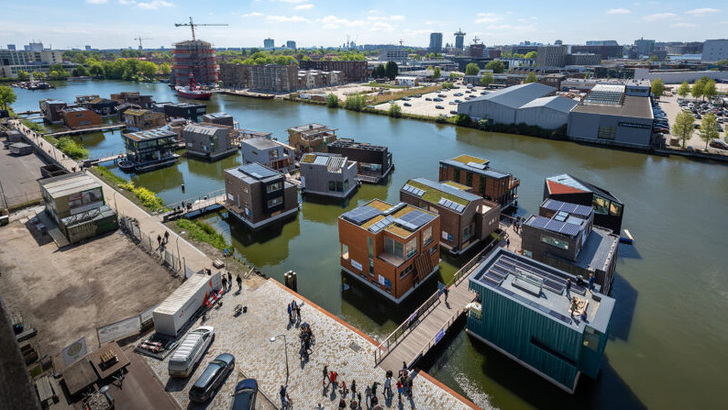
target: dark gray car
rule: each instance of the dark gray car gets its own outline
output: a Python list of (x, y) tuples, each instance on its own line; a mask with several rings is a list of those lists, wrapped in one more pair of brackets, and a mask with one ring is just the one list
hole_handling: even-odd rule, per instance
[(197, 380), (189, 392), (189, 397), (192, 402), (205, 402), (210, 400), (219, 387), (223, 384), (228, 375), (232, 372), (235, 366), (235, 361), (234, 356), (228, 353), (224, 353), (216, 357), (213, 361), (209, 363), (202, 374)]

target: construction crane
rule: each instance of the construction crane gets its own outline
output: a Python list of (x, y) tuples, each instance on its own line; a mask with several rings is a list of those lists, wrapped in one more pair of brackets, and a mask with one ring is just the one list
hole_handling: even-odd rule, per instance
[(193, 41), (196, 41), (195, 32), (195, 27), (204, 26), (228, 26), (228, 24), (194, 24), (191, 16), (190, 19), (189, 23), (175, 23), (175, 27), (187, 26), (191, 27), (192, 37)]
[(141, 35), (138, 37), (133, 39), (139, 41), (139, 50), (143, 50), (142, 41), (143, 40), (149, 40), (152, 38), (142, 38)]

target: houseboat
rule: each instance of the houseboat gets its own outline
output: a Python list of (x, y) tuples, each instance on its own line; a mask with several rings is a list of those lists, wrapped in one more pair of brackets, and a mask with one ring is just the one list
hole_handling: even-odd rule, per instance
[(119, 163), (119, 167), (122, 171), (127, 172), (143, 173), (175, 164), (180, 157), (174, 152), (178, 145), (177, 138), (177, 134), (173, 131), (165, 127), (159, 128), (124, 134), (123, 136), (127, 153), (127, 158)]

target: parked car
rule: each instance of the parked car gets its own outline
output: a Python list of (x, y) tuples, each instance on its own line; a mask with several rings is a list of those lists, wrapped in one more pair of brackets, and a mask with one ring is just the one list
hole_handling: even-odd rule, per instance
[(457, 103), (453, 101), (449, 102), (449, 105), (457, 105)]
[(403, 106), (410, 107), (412, 106), (412, 104), (408, 102), (405, 102), (403, 105)]
[(256, 401), (258, 389), (258, 382), (254, 379), (246, 379), (239, 382), (235, 388), (233, 395), (233, 399), (231, 403), (230, 410), (254, 410), (256, 407)]
[(190, 390), (189, 395), (190, 400), (194, 402), (202, 403), (210, 400), (215, 393), (235, 367), (235, 360), (233, 355), (228, 353), (224, 353), (219, 355), (209, 364)]
[(441, 102), (444, 100), (441, 98), (433, 98), (433, 101), (437, 102)]
[(168, 364), (168, 372), (170, 377), (185, 378), (189, 376), (208, 348), (214, 339), (215, 335), (213, 327), (207, 326), (202, 326), (192, 331), (186, 336), (172, 355)]
[(452, 110), (451, 109), (450, 114), (457, 115), (458, 113), (458, 111), (456, 110)]
[(436, 105), (435, 108), (438, 109), (444, 109), (444, 106), (440, 105)]
[(725, 141), (717, 140), (718, 139), (711, 141), (709, 144), (710, 147), (716, 148), (722, 150), (728, 150), (728, 143), (724, 142)]
[(428, 101), (432, 101), (432, 98), (428, 97), (426, 97), (425, 100)]

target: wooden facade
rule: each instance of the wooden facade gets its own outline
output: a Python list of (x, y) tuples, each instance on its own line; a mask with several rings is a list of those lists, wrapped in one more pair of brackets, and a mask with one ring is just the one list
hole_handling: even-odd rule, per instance
[(493, 170), (489, 166), (489, 161), (466, 155), (462, 155), (451, 160), (440, 161), (439, 176), (439, 182), (452, 181), (470, 187), (474, 193), (488, 200), (496, 202), (504, 209), (517, 205), (517, 190), (520, 183), (519, 179), (510, 174)]

